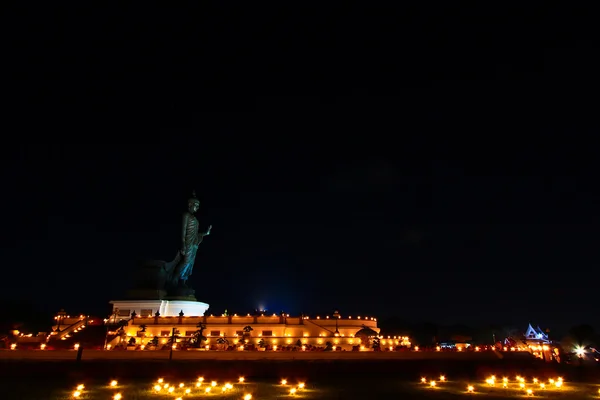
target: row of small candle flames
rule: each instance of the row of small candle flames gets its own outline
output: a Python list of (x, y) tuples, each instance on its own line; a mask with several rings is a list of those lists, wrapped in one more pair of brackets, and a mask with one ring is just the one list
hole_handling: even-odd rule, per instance
[[(72, 395), (73, 398), (79, 398), (83, 393), (85, 389), (85, 385), (81, 384), (79, 384), (76, 388)], [(114, 380), (112, 380), (108, 385), (112, 388), (117, 388), (118, 384), (118, 381)], [(121, 400), (123, 396), (122, 395), (121, 393), (116, 393), (113, 397), (114, 400)]]
[[(532, 384), (537, 386), (541, 390), (546, 390), (550, 388), (554, 388), (559, 389), (563, 387), (564, 381), (562, 377), (559, 377), (555, 379), (548, 379), (548, 383), (543, 382), (536, 378), (532, 378)], [(534, 396), (534, 389), (526, 387), (526, 379), (520, 376), (516, 376), (515, 381), (518, 385), (520, 389), (524, 390), (528, 396)], [(432, 388), (436, 388), (439, 382), (443, 383), (447, 381), (446, 376), (441, 375), (438, 381), (434, 380), (429, 380), (425, 377), (421, 377), (421, 383), (427, 384)], [(491, 387), (495, 387), (498, 383), (494, 374), (485, 380), (486, 384)], [(508, 378), (504, 377), (501, 384), (503, 388), (508, 388), (510, 382)], [(472, 385), (468, 385), (466, 388), (466, 393), (474, 393), (476, 388)], [(600, 389), (598, 389), (598, 393), (600, 396)]]
[[(504, 348), (500, 350), (509, 351), (513, 351), (517, 350), (520, 351), (524, 351), (524, 349), (520, 347), (518, 349), (514, 348), (515, 347), (511, 348), (504, 347)], [(12, 350), (16, 350), (17, 348), (17, 344), (13, 342), (10, 346), (11, 351)], [(538, 346), (536, 347), (528, 346), (533, 350), (542, 350), (542, 346)], [(478, 346), (475, 346), (474, 349), (477, 353), (483, 349)], [(46, 348), (46, 345), (47, 344), (43, 343), (40, 345), (40, 349), (43, 350)], [(81, 344), (77, 343), (75, 344), (74, 345), (74, 349), (77, 350), (79, 349), (80, 345)], [(416, 346), (412, 348), (415, 352), (420, 350), (419, 346)], [(441, 346), (437, 346), (436, 349), (438, 352), (442, 350)], [(456, 347), (459, 352), (463, 350), (463, 348), (461, 347)], [(491, 346), (489, 349), (491, 350), (495, 350), (495, 346)], [(385, 340), (382, 340), (382, 344), (384, 345), (386, 344)], [(408, 338), (404, 337), (403, 340), (408, 341)], [(110, 349), (111, 345), (107, 345), (107, 349)], [(487, 350), (488, 347), (484, 347), (483, 350)], [(545, 351), (547, 347), (548, 346), (543, 346)], [(288, 340), (288, 344), (292, 343), (290, 342), (292, 341)], [(176, 346), (176, 345), (172, 346), (175, 350)], [(360, 344), (360, 340), (359, 338), (359, 342)], [(166, 338), (165, 341), (163, 342), (166, 342)], [(392, 340), (389, 341), (392, 342)], [(257, 341), (258, 343), (258, 338)], [(351, 343), (353, 342), (348, 342)]]
[[(155, 383), (152, 390), (156, 393), (166, 392), (170, 394), (174, 393), (177, 388), (182, 391), (187, 395), (191, 394), (193, 388), (187, 387), (184, 383), (180, 383), (177, 385), (172, 385), (165, 382), (163, 378), (159, 378)], [(204, 385), (204, 378), (200, 376), (195, 384), (195, 388), (200, 389), (204, 388), (204, 392), (208, 394), (212, 391), (217, 389), (218, 384), (217, 381), (212, 381), (208, 384)], [(294, 395), (305, 388), (305, 382), (300, 382), (295, 385), (291, 385), (289, 389), (289, 394)], [(85, 385), (81, 384), (76, 387), (76, 388), (72, 395), (73, 398), (79, 398), (83, 393), (85, 389)], [(224, 393), (233, 389), (233, 384), (229, 383), (224, 383), (220, 391)], [(109, 383), (109, 387), (116, 389), (118, 386), (118, 381), (113, 380)], [(124, 398), (121, 393), (115, 393), (112, 400), (120, 400)], [(287, 379), (282, 379), (280, 382), (281, 386), (290, 386)], [(244, 395), (243, 400), (251, 400), (253, 396), (249, 393)], [(241, 376), (238, 380), (239, 384), (245, 384), (245, 378)], [(179, 397), (174, 400), (182, 400), (182, 397)]]

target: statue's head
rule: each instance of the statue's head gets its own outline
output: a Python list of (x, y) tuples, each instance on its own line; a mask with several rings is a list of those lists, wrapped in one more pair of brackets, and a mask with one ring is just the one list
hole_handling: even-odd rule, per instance
[(192, 213), (194, 213), (199, 209), (200, 203), (198, 199), (196, 197), (195, 191), (194, 191), (191, 198), (188, 201), (188, 210)]

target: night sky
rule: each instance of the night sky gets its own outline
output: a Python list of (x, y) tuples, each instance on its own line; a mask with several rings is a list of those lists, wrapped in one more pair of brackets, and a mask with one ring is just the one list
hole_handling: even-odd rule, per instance
[(598, 49), (584, 10), (553, 7), (496, 10), (442, 5), (428, 8), (322, 10), (307, 25), (299, 15), (290, 24), (266, 14), (251, 24), (242, 18), (196, 20), (183, 10), (159, 21), (128, 10), (109, 24), (99, 16), (78, 22), (65, 10), (44, 15), (61, 23), (39, 23), (41, 15), (29, 20), (16, 40), (9, 120), (16, 123), (2, 150), (1, 260), (3, 264), (0, 296), (15, 305), (27, 301), (43, 312), (106, 313), (108, 301), (123, 297), (138, 259), (171, 259), (179, 248), (181, 215), (194, 189), (202, 203), (197, 216), (202, 227), (213, 225), (212, 233), (201, 245), (190, 282), (200, 300), (211, 304), (210, 312), (246, 312), (262, 306), (275, 312), (323, 314), (339, 309), (342, 315), (397, 316), (406, 320), (469, 325), (534, 323), (563, 329), (577, 323), (598, 324), (599, 197), (595, 140), (599, 127), (589, 95), (597, 93)]

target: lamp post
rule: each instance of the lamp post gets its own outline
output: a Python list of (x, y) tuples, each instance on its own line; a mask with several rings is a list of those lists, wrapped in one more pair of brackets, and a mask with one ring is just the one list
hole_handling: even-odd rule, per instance
[(340, 316), (339, 312), (336, 310), (333, 315), (333, 316), (335, 319), (336, 324), (336, 328), (334, 334), (334, 336), (339, 336), (338, 323), (338, 319), (339, 321)]
[(58, 333), (60, 332), (60, 328), (62, 320), (65, 318), (66, 314), (66, 312), (62, 308), (57, 314), (57, 319), (58, 321), (56, 331)]

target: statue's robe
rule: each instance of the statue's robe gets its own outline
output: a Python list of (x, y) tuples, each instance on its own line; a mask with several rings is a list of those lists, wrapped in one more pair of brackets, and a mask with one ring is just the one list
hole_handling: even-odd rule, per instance
[(171, 282), (174, 286), (180, 281), (186, 281), (191, 276), (198, 248), (203, 239), (204, 235), (198, 232), (198, 228), (199, 224), (198, 221), (193, 214), (189, 214), (187, 220), (187, 224), (185, 228), (185, 252), (181, 252), (181, 257), (177, 265), (174, 269)]

